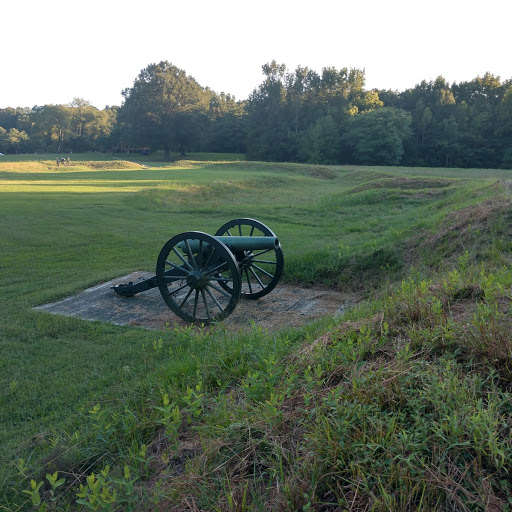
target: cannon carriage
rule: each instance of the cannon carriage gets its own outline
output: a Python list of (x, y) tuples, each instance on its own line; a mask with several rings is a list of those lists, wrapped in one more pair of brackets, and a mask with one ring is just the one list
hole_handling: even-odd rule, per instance
[(191, 231), (179, 234), (170, 239), (162, 248), (158, 256), (155, 275), (135, 283), (124, 283), (112, 287), (118, 295), (129, 297), (149, 289), (158, 287), (163, 300), (174, 313), (185, 321), (205, 325), (223, 320), (232, 313), (241, 298), (253, 300), (263, 297), (275, 288), (282, 274), (284, 267), (283, 253), (279, 241), (271, 229), (257, 220), (243, 218), (230, 221), (219, 228), (214, 236), (200, 231)]

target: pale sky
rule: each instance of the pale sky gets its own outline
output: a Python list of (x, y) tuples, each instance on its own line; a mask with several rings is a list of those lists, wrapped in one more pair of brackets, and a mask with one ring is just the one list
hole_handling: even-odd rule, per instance
[(246, 99), (263, 80), (261, 66), (273, 60), (286, 65), (290, 72), (300, 65), (320, 73), (323, 67), (366, 69), (366, 88), (391, 89), (401, 91), (441, 75), (450, 83), (470, 80), (489, 71), (503, 80), (512, 78), (512, 2), (508, 0), (351, 0), (216, 0), (74, 0), (11, 0), (3, 2), (0, 11), (0, 108), (70, 103), (77, 96), (101, 109), (108, 105), (122, 105), (121, 91), (131, 86), (141, 70), (150, 64), (166, 60), (184, 70), (203, 86), (235, 95), (238, 100)]

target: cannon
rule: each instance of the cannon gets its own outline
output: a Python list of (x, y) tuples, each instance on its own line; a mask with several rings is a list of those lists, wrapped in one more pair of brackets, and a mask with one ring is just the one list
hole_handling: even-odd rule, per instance
[(164, 301), (177, 316), (188, 322), (206, 325), (223, 320), (232, 313), (241, 298), (252, 300), (261, 298), (274, 289), (282, 274), (284, 266), (283, 253), (278, 239), (270, 228), (255, 219), (242, 218), (229, 221), (219, 228), (214, 236), (200, 231), (192, 231), (179, 234), (168, 240), (162, 248), (157, 260), (155, 275), (137, 282), (122, 283), (112, 287), (117, 294), (126, 297), (157, 287)]

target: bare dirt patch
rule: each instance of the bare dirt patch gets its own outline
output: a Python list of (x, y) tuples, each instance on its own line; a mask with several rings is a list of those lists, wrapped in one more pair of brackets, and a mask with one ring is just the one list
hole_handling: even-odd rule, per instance
[[(159, 290), (155, 288), (131, 297), (120, 297), (112, 290), (111, 286), (148, 277), (150, 273), (140, 272), (133, 273), (87, 289), (77, 295), (57, 302), (36, 307), (36, 310), (67, 316), (72, 316), (88, 320), (107, 322), (118, 325), (138, 326), (150, 329), (164, 330), (172, 325), (188, 325), (170, 310), (161, 298)], [(286, 285), (281, 285), (260, 300), (240, 300), (235, 311), (223, 322), (227, 329), (234, 330), (255, 325), (270, 330), (300, 326), (320, 317), (341, 315), (359, 300), (356, 296), (327, 289), (309, 288)]]

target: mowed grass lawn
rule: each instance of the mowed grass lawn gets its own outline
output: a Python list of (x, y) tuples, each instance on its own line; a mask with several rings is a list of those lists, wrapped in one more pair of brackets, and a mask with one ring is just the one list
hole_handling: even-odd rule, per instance
[(144, 398), (141, 391), (157, 386), (165, 365), (170, 364), (153, 349), (164, 336), (183, 348), (184, 372), (195, 372), (201, 358), (212, 357), (212, 351), (229, 351), (229, 343), (202, 345), (171, 330), (165, 333), (91, 322), (33, 311), (33, 307), (63, 298), (94, 285), (135, 270), (154, 270), (159, 249), (173, 235), (193, 229), (213, 233), (226, 221), (240, 217), (253, 217), (269, 225), (279, 237), (285, 254), (285, 280), (306, 284), (358, 289), (369, 293), (388, 279), (398, 278), (405, 267), (403, 256), (407, 241), (419, 231), (431, 229), (446, 213), (479, 202), (492, 194), (492, 184), (507, 172), (416, 170), (384, 168), (333, 167), (249, 162), (179, 162), (171, 166), (117, 162), (100, 162), (75, 155), (71, 167), (56, 167), (54, 159), (30, 160), (22, 157), (0, 160), (0, 466), (0, 488), (9, 486), (14, 464), (22, 457), (26, 465), (35, 464), (50, 450), (54, 439), (78, 431), (84, 415), (95, 403), (125, 405)]

